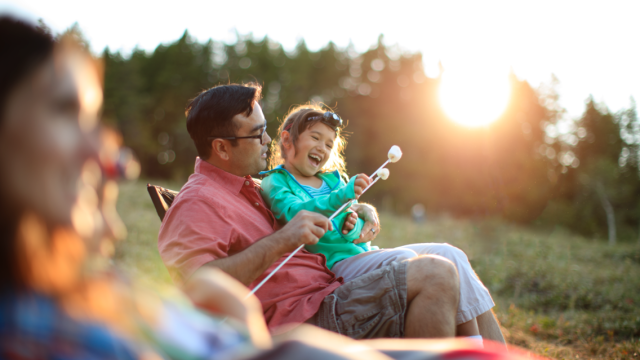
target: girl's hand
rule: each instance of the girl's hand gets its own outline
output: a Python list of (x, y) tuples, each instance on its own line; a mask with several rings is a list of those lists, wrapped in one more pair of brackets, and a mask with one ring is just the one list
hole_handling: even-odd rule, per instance
[(358, 174), (356, 177), (354, 184), (354, 188), (355, 194), (357, 199), (361, 196), (364, 190), (370, 183), (370, 178), (365, 174)]
[(356, 224), (358, 217), (357, 213), (352, 213), (345, 219), (342, 230), (343, 234), (347, 234), (352, 230), (353, 230)]

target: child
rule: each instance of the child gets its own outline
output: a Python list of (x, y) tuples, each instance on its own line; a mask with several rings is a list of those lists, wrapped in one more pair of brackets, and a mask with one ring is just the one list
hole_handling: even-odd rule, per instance
[[(341, 151), (344, 146), (344, 141), (340, 133), (342, 121), (337, 115), (330, 112), (320, 112), (316, 109), (307, 106), (291, 113), (281, 127), (280, 136), (280, 148), (275, 148), (274, 154), (277, 162), (282, 158), (284, 163), (262, 174), (266, 175), (262, 182), (262, 195), (277, 219), (282, 222), (289, 222), (301, 209), (319, 213), (329, 217), (347, 201), (358, 198), (369, 183), (368, 177), (364, 174), (356, 175), (347, 182), (343, 181), (344, 169), (344, 162), (341, 156)], [(306, 245), (308, 251), (325, 255), (329, 270), (336, 263), (346, 258), (371, 250), (370, 243), (354, 243), (359, 237), (365, 222), (358, 218), (350, 211), (344, 211), (332, 220), (334, 230), (328, 232), (314, 245)], [(344, 229), (354, 228), (342, 231), (345, 221), (349, 224)]]
[[(335, 114), (310, 105), (294, 108), (279, 129), (280, 140), (272, 147), (272, 170), (260, 173), (265, 176), (262, 182), (262, 196), (278, 220), (286, 223), (301, 210), (317, 212), (329, 217), (348, 200), (357, 199), (369, 182), (369, 178), (364, 174), (360, 174), (345, 182), (342, 178), (345, 173), (345, 164), (341, 154), (346, 144), (341, 134), (342, 120)], [(461, 294), (456, 322), (458, 336), (470, 336), (481, 342), (476, 317), (490, 310), (494, 304), (487, 290), (476, 276), (463, 252), (451, 245), (430, 243), (407, 245), (391, 249), (378, 249), (367, 243), (353, 243), (360, 240), (364, 221), (351, 212), (345, 211), (332, 220), (334, 230), (328, 232), (314, 245), (307, 245), (306, 249), (311, 252), (323, 254), (327, 260), (327, 267), (347, 281), (397, 261), (407, 260), (422, 255), (437, 255), (447, 258), (455, 264), (459, 272)], [(373, 229), (375, 238), (378, 228), (376, 219)]]

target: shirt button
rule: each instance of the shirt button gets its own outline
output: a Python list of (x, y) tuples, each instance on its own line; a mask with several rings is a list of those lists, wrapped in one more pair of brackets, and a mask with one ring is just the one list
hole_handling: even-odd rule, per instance
[(253, 205), (258, 206), (259, 206), (259, 202), (258, 204), (257, 202)]
[(249, 186), (247, 185), (249, 185), (249, 181), (245, 181), (245, 185)]

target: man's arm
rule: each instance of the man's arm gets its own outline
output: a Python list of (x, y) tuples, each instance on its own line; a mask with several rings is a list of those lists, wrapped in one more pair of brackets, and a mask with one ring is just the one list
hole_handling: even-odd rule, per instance
[(228, 257), (214, 260), (203, 265), (219, 268), (239, 281), (247, 287), (261, 275), (276, 261), (285, 254), (292, 251), (303, 244), (315, 244), (327, 231), (332, 230), (331, 224), (325, 216), (302, 210), (291, 221), (280, 230), (258, 241), (241, 252)]

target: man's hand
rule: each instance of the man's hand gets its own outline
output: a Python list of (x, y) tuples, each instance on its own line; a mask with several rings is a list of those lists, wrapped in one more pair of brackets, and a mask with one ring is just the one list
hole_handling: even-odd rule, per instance
[(370, 177), (365, 174), (358, 174), (356, 177), (354, 184), (354, 188), (355, 194), (357, 199), (361, 196), (364, 190), (370, 183)]
[(298, 213), (288, 224), (278, 231), (257, 241), (246, 249), (233, 255), (208, 262), (206, 266), (219, 268), (246, 286), (248, 286), (269, 268), (268, 267), (285, 254), (291, 252), (303, 244), (316, 244), (321, 237), (328, 231), (333, 229), (330, 221), (323, 215), (303, 210)]
[(380, 225), (377, 213), (374, 207), (370, 205), (366, 204), (353, 204), (351, 208), (357, 215), (365, 221), (364, 225), (359, 238), (354, 240), (354, 244), (366, 242), (374, 240), (377, 236), (380, 229)]
[(293, 217), (278, 233), (285, 243), (286, 252), (291, 251), (303, 244), (308, 245), (316, 244), (321, 237), (328, 231), (333, 230), (332, 225), (328, 218), (320, 214), (302, 210)]

